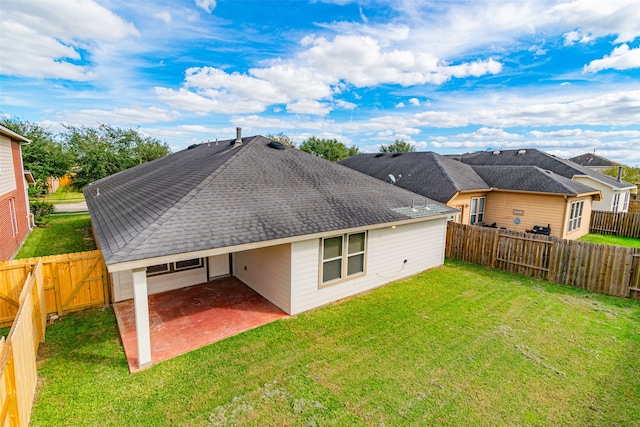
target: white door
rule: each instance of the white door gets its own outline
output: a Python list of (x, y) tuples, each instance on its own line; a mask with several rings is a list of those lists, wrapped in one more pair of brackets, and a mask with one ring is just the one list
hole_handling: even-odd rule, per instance
[(224, 254), (222, 255), (212, 256), (208, 258), (208, 270), (209, 280), (217, 277), (226, 276), (230, 275), (229, 258), (229, 254)]

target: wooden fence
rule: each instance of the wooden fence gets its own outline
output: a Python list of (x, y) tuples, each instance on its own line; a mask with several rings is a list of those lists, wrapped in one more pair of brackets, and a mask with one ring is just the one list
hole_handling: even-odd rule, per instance
[(630, 200), (629, 203), (628, 212), (631, 213), (640, 213), (640, 200)]
[(5, 342), (4, 337), (0, 339), (0, 426), (28, 426), (37, 385), (37, 372), (36, 357), (39, 345), (44, 340), (46, 325), (46, 310), (43, 268), (43, 261), (38, 261), (27, 276), (18, 299), (19, 305), (14, 322)]
[(635, 238), (640, 238), (640, 213), (617, 213), (598, 211), (593, 211), (591, 215), (590, 228), (590, 232), (601, 234), (612, 234), (620, 236)]
[(536, 277), (554, 283), (576, 287), (591, 291), (617, 296), (640, 298), (640, 248), (627, 248), (561, 239), (553, 237), (449, 222), (447, 230), (446, 256), (452, 258), (506, 271)]
[(108, 285), (108, 277), (102, 254), (99, 250), (94, 251), (17, 260), (0, 263), (0, 328), (11, 324), (18, 310), (19, 304), (18, 297), (28, 275), (32, 270), (34, 265), (41, 259), (45, 293), (47, 313), (55, 313), (59, 315), (69, 312), (76, 311), (91, 307), (109, 304)]

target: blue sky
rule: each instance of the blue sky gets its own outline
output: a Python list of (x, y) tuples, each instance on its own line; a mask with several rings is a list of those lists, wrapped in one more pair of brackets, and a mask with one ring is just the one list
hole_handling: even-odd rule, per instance
[(63, 124), (95, 126), (98, 122), (136, 129), (167, 142), (175, 152), (193, 143), (235, 137), (235, 127), (242, 126), (244, 135), (285, 133), (299, 143), (310, 136), (336, 138), (369, 153), (400, 138), (418, 148), (445, 154), (491, 149), (538, 148), (566, 158), (590, 151), (630, 165), (640, 166), (640, 9), (636, 0), (516, 1), (443, 1), (361, 0), (307, 1), (213, 0), (131, 1), (109, 0), (0, 0), (0, 112), (60, 130)]

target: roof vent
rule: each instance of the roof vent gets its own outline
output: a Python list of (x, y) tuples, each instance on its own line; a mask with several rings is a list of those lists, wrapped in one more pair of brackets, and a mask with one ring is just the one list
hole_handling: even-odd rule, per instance
[(522, 149), (517, 152), (518, 155), (522, 155), (526, 154), (527, 151), (524, 149)]
[(402, 155), (402, 153), (396, 152), (397, 153), (393, 153), (392, 157), (397, 157), (401, 155)]
[(377, 153), (375, 156), (376, 158), (381, 157), (385, 154), (381, 153)]
[(197, 144), (193, 144), (189, 146), (188, 147), (189, 150), (197, 147), (199, 145)]
[(279, 150), (284, 150), (284, 145), (276, 141), (270, 141), (268, 145), (271, 148)]
[(552, 171), (548, 170), (545, 170), (546, 173), (550, 175), (552, 174)]
[(497, 155), (501, 154), (501, 151), (497, 150), (499, 151), (495, 151), (494, 150), (493, 155)]

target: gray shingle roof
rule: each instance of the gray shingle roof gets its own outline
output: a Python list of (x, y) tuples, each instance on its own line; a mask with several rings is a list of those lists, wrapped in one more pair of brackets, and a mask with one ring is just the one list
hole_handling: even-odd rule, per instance
[[(269, 140), (260, 136), (243, 138), (243, 145), (231, 146), (231, 140), (202, 144), (118, 173), (90, 184), (84, 191), (98, 241), (108, 265), (117, 263), (284, 238), (406, 220), (411, 217), (397, 209), (410, 206), (412, 199), (424, 206), (424, 199), (413, 193), (384, 183), (345, 167), (291, 148), (280, 150), (268, 147)], [(430, 200), (422, 217), (454, 213), (453, 209)]]
[(598, 191), (581, 183), (564, 177), (547, 170), (544, 170), (536, 166), (473, 166), (473, 168), (484, 181), (491, 186), (498, 189), (546, 193), (573, 195), (594, 193)]
[(615, 166), (619, 165), (619, 164), (603, 157), (592, 153), (587, 153), (568, 159), (582, 166), (589, 167), (606, 167)]
[(458, 192), (468, 190), (486, 190), (491, 187), (481, 179), (469, 166), (432, 152), (414, 152), (398, 154), (384, 153), (372, 154), (362, 154), (340, 161), (339, 163), (356, 170), (390, 183), (390, 174), (396, 178), (396, 185), (440, 202), (446, 203)]
[(571, 179), (575, 176), (587, 176), (610, 187), (615, 190), (619, 190), (635, 188), (635, 185), (622, 181), (618, 181), (614, 178), (579, 165), (569, 160), (562, 159), (536, 149), (522, 149), (520, 150), (504, 150), (488, 151), (452, 156), (450, 158), (458, 160), (466, 164), (471, 165), (512, 166), (537, 166), (544, 170), (549, 170), (557, 174), (565, 177)]

